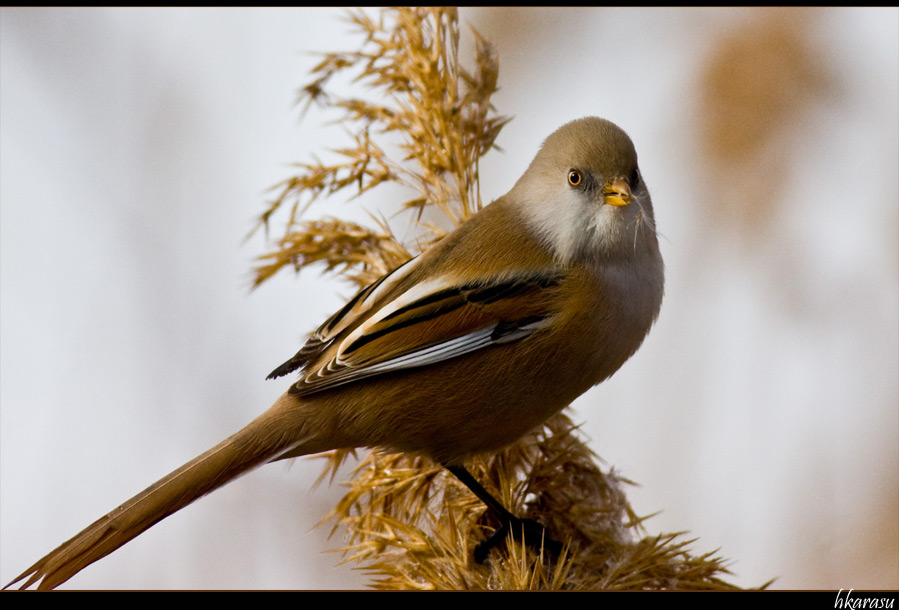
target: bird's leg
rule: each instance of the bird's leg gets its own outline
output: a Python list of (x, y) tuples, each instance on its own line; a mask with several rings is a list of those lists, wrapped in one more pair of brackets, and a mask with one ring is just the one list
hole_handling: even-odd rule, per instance
[(467, 469), (461, 466), (444, 466), (474, 493), (494, 514), (500, 520), (500, 527), (475, 547), (474, 556), (477, 563), (483, 564), (491, 550), (505, 539), (510, 531), (515, 539), (520, 540), (523, 535), (525, 543), (537, 550), (543, 549), (554, 555), (558, 555), (562, 548), (561, 543), (549, 537), (544, 526), (531, 519), (521, 519), (516, 517), (511, 513), (479, 483)]

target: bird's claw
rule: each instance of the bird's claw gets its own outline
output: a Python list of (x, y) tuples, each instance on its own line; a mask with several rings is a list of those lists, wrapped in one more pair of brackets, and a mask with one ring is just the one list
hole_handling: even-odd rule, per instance
[(474, 554), (475, 561), (479, 564), (484, 564), (491, 550), (505, 540), (510, 532), (516, 541), (520, 541), (523, 537), (526, 544), (538, 552), (543, 551), (555, 557), (559, 555), (562, 549), (562, 543), (549, 537), (546, 528), (533, 519), (521, 519), (513, 517), (512, 519), (503, 521), (498, 529), (475, 547)]

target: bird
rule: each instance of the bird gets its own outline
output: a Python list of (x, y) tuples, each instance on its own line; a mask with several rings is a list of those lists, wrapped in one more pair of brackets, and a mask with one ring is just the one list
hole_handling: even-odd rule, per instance
[[(501, 519), (503, 532), (536, 525), (516, 518), (486, 492), (464, 467), (465, 458), (498, 451), (534, 429), (589, 389), (611, 376), (636, 352), (658, 317), (664, 292), (664, 270), (650, 194), (640, 171), (634, 143), (620, 127), (600, 117), (587, 117), (568, 122), (546, 138), (529, 166), (508, 193), (491, 202), (431, 247), (361, 290), (316, 330), (296, 354), (271, 372), (269, 379), (298, 375), (272, 406), (238, 432), (143, 490), (50, 552), (7, 585), (51, 589), (202, 496), (265, 463), (342, 448), (375, 447), (431, 457), (461, 479)], [(493, 539), (474, 553), (480, 562), (498, 540)]]

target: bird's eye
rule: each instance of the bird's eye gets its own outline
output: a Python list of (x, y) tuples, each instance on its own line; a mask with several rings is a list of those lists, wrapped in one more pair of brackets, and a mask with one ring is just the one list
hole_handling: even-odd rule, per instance
[(577, 170), (573, 169), (569, 171), (568, 177), (568, 181), (571, 186), (577, 187), (582, 185), (583, 181), (583, 175)]
[(640, 174), (639, 169), (635, 167), (631, 173), (629, 179), (629, 181), (631, 188), (635, 188), (639, 184), (640, 180)]

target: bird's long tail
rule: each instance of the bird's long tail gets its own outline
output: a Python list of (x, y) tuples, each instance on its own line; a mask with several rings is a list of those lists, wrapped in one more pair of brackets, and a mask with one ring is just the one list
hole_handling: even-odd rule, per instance
[(5, 587), (10, 586), (27, 578), (22, 589), (38, 583), (38, 589), (53, 589), (87, 566), (112, 552), (161, 520), (244, 473), (279, 456), (297, 445), (298, 431), (285, 424), (283, 397), (273, 407), (243, 429), (150, 486), (89, 526), (38, 561)]

